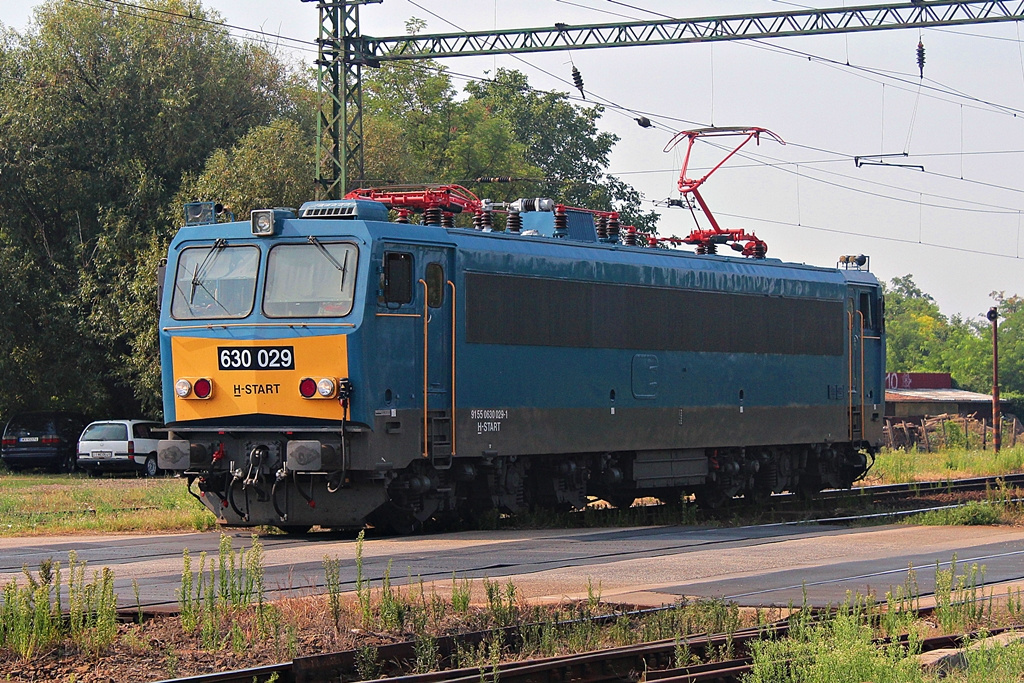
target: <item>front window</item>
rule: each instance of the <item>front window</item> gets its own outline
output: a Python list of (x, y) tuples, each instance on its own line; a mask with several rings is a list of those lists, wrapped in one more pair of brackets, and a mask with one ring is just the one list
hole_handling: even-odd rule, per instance
[(348, 315), (353, 308), (357, 254), (357, 247), (350, 243), (323, 243), (311, 237), (309, 244), (288, 244), (275, 246), (269, 253), (263, 307), (264, 314), (270, 317), (336, 317)]
[(173, 317), (180, 320), (225, 318), (244, 318), (252, 311), (259, 260), (259, 249), (254, 246), (229, 246), (221, 239), (210, 247), (194, 247), (183, 250), (178, 261), (171, 311)]

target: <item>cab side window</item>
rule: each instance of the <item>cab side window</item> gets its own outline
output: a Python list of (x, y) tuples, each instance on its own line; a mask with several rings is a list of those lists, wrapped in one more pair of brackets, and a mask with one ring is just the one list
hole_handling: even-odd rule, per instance
[(868, 292), (861, 292), (859, 296), (859, 310), (863, 316), (864, 328), (873, 330), (877, 328), (877, 312), (873, 304), (874, 302), (872, 295)]
[(383, 281), (382, 286), (384, 304), (407, 304), (411, 302), (413, 297), (413, 261), (412, 254), (400, 252), (386, 252), (384, 256), (384, 264), (382, 276)]
[(429, 263), (426, 268), (425, 280), (427, 284), (427, 298), (428, 306), (432, 308), (437, 308), (441, 306), (444, 300), (444, 270), (440, 263)]

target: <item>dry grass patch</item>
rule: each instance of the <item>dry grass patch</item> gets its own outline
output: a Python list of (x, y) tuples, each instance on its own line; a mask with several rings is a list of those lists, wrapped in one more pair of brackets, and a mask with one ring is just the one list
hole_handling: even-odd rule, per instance
[(0, 479), (0, 535), (11, 536), (81, 533), (142, 532), (205, 530), (215, 527), (215, 517), (188, 493), (183, 479), (157, 478), (151, 479), (132, 477), (95, 479), (82, 474), (70, 475), (23, 474), (1, 473)]

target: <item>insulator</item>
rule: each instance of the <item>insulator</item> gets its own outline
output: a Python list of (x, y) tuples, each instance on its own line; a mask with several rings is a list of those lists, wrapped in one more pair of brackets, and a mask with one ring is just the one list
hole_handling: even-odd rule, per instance
[(659, 239), (652, 235), (653, 236), (648, 236), (647, 241), (647, 246), (651, 248), (656, 248), (659, 244)]
[(635, 227), (629, 225), (626, 229), (626, 234), (624, 240), (625, 245), (630, 246), (635, 246), (637, 243), (637, 233)]
[(564, 238), (568, 236), (568, 217), (564, 205), (559, 205), (555, 207), (554, 218), (554, 237), (559, 238)]
[(761, 242), (757, 242), (754, 246), (753, 253), (753, 258), (762, 259), (766, 258), (766, 251), (767, 251), (765, 243)]
[(607, 229), (609, 242), (618, 243), (619, 239), (620, 227), (618, 215), (617, 213), (613, 213), (608, 220)]
[(442, 219), (442, 208), (435, 206), (427, 208), (424, 212), (424, 219), (423, 221), (424, 225), (440, 226)]
[(475, 182), (480, 183), (510, 183), (515, 181), (512, 177), (479, 177), (475, 179)]
[(398, 214), (396, 222), (402, 224), (407, 224), (410, 222), (409, 217), (409, 210), (404, 208), (398, 209)]
[(916, 52), (917, 56), (917, 63), (919, 67), (920, 73), (921, 78), (923, 78), (923, 71), (925, 63), (925, 48), (923, 44), (923, 41), (919, 40)]
[(549, 212), (554, 210), (554, 201), (549, 198), (519, 198), (507, 206), (511, 210), (516, 210), (522, 212)]
[(575, 87), (580, 91), (582, 97), (585, 99), (584, 84), (581, 73), (575, 65), (573, 65), (572, 70), (572, 76)]
[(712, 242), (708, 242), (706, 246), (706, 253), (712, 255), (717, 253), (717, 245)]
[(508, 232), (516, 233), (520, 232), (522, 225), (522, 218), (520, 212), (516, 211), (510, 211), (507, 217), (507, 222), (506, 227)]
[(444, 211), (442, 214), (441, 222), (441, 226), (445, 228), (455, 228), (454, 215), (452, 212)]
[(635, 119), (639, 126), (643, 128), (648, 128), (654, 126), (650, 119), (645, 116), (641, 116)]
[(492, 213), (489, 211), (481, 211), (479, 214), (479, 223), (482, 230), (488, 231), (492, 231)]
[(608, 236), (608, 218), (605, 216), (598, 216), (595, 225), (596, 233), (598, 240), (606, 240)]
[(707, 245), (702, 242), (697, 245), (695, 252), (696, 254), (701, 255), (707, 254)]
[(473, 228), (478, 231), (481, 227), (481, 219), (482, 211), (476, 210), (473, 215), (472, 222)]

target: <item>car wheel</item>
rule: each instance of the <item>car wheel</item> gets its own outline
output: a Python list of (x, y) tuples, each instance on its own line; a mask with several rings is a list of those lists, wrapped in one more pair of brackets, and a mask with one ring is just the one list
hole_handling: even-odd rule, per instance
[(75, 472), (77, 469), (77, 460), (76, 455), (72, 454), (61, 458), (53, 468), (56, 473), (69, 474)]
[(158, 467), (157, 460), (155, 455), (149, 455), (145, 462), (145, 475), (148, 477), (154, 477), (158, 475), (160, 471)]

